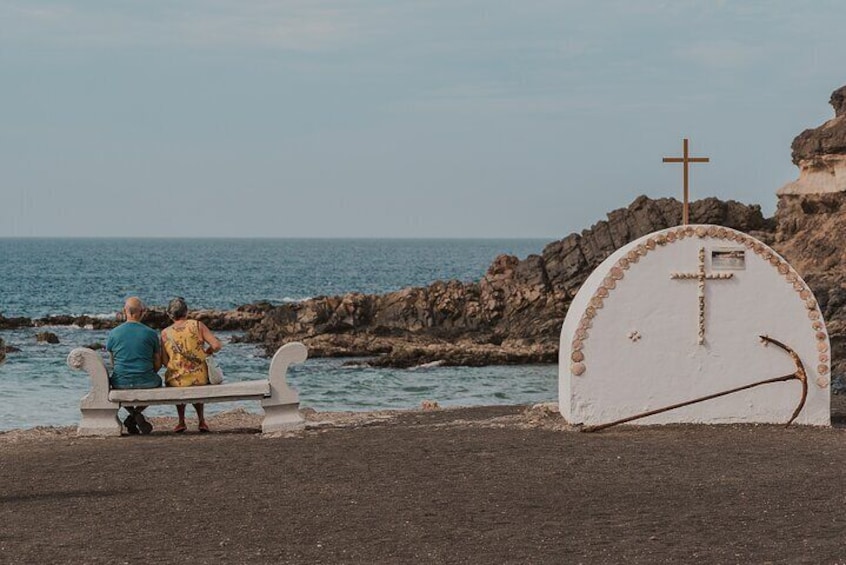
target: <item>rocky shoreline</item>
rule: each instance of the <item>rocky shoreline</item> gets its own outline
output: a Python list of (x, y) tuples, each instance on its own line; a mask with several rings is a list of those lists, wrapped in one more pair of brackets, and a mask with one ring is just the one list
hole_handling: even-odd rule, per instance
[[(269, 355), (285, 342), (302, 340), (309, 348), (311, 357), (357, 357), (370, 366), (405, 368), (428, 364), (471, 366), (557, 362), (559, 331), (570, 302), (590, 272), (617, 248), (646, 234), (681, 223), (681, 204), (673, 199), (650, 199), (642, 195), (626, 208), (615, 210), (588, 229), (547, 245), (541, 254), (522, 259), (504, 254), (496, 258), (480, 282), (438, 281), (426, 287), (415, 287), (380, 295), (352, 293), (275, 306), (267, 302), (245, 305), (233, 310), (196, 310), (189, 315), (217, 331), (242, 332), (234, 340), (260, 344)], [(781, 195), (776, 216), (765, 219), (759, 206), (709, 198), (691, 203), (691, 222), (721, 225), (749, 233), (768, 243), (795, 266), (815, 292), (831, 333), (835, 377), (846, 372), (846, 280), (839, 266), (846, 260), (846, 250), (839, 227), (846, 224), (846, 192), (817, 195)], [(62, 326), (107, 330), (119, 324), (120, 320), (67, 315), (38, 318), (6, 318), (0, 315), (0, 330)], [(157, 330), (170, 324), (162, 308), (153, 307), (143, 321)]]
[[(265, 311), (273, 307), (269, 304), (246, 305), (233, 310), (197, 310), (190, 313), (189, 318), (200, 320), (214, 331), (245, 331), (260, 321)], [(26, 328), (40, 328), (54, 326), (70, 326), (93, 330), (108, 330), (118, 326), (122, 321), (117, 315), (113, 318), (92, 317), (85, 315), (76, 316), (66, 315), (57, 315), (38, 318), (17, 317), (11, 318), (6, 318), (0, 314), (0, 330), (12, 330)], [(159, 330), (171, 325), (163, 307), (153, 307), (144, 315), (143, 322), (153, 328)]]
[[(673, 199), (651, 199), (641, 195), (630, 206), (616, 210), (590, 228), (547, 245), (541, 254), (522, 259), (504, 254), (496, 259), (479, 282), (439, 281), (425, 287), (410, 288), (382, 295), (346, 294), (268, 308), (259, 322), (246, 329), (245, 340), (262, 344), (268, 353), (290, 339), (305, 342), (316, 356), (370, 356), (372, 365), (402, 367), (432, 363), (451, 365), (556, 362), (560, 328), (572, 298), (591, 272), (616, 249), (648, 233), (681, 224), (682, 204)], [(839, 165), (846, 157), (846, 86), (835, 91), (830, 99), (836, 117), (817, 128), (804, 131), (793, 142), (793, 160), (800, 170), (800, 179), (779, 192), (778, 210), (772, 219), (763, 217), (759, 206), (708, 198), (691, 204), (690, 223), (725, 225), (763, 240), (785, 257), (801, 274), (814, 291), (828, 325), (832, 347), (832, 374), (836, 379), (846, 372), (846, 277), (841, 267), (846, 261), (846, 245), (842, 228), (846, 223), (846, 184), (830, 183), (823, 186), (808, 171), (824, 170), (838, 179)]]
[[(569, 303), (592, 270), (618, 247), (652, 231), (676, 225), (681, 221), (681, 204), (673, 199), (652, 200), (642, 195), (626, 208), (615, 211), (591, 228), (547, 245), (541, 254), (521, 259), (506, 254), (497, 257), (479, 282), (437, 281), (426, 287), (415, 287), (380, 295), (350, 293), (340, 296), (321, 296), (301, 302), (275, 306), (267, 302), (245, 305), (230, 311), (196, 310), (189, 317), (202, 321), (214, 331), (243, 331), (235, 340), (260, 344), (269, 355), (285, 342), (302, 340), (309, 348), (311, 357), (361, 357), (370, 366), (404, 368), (422, 365), (475, 366), (557, 362), (559, 331)], [(769, 225), (758, 207), (710, 198), (693, 203), (691, 210), (692, 222), (725, 225), (744, 231), (766, 230)], [(0, 330), (52, 326), (69, 326), (101, 330), (114, 328), (120, 320), (67, 315), (38, 318), (5, 318), (0, 314)], [(152, 307), (142, 320), (155, 329), (162, 329), (170, 323), (162, 307)]]
[[(357, 357), (370, 366), (404, 368), (430, 364), (472, 366), (557, 362), (559, 331), (570, 302), (590, 272), (619, 247), (646, 234), (681, 223), (681, 204), (673, 199), (650, 199), (642, 195), (626, 208), (614, 211), (588, 229), (547, 245), (541, 254), (521, 259), (507, 255), (498, 256), (478, 282), (438, 281), (426, 287), (415, 287), (380, 295), (352, 293), (275, 306), (267, 302), (245, 305), (232, 310), (196, 310), (189, 317), (202, 321), (213, 330), (242, 332), (234, 340), (260, 344), (269, 355), (288, 341), (303, 341), (309, 348), (311, 357)], [(709, 198), (691, 203), (691, 222), (721, 225), (749, 233), (765, 241), (792, 263), (814, 290), (831, 332), (835, 376), (846, 373), (846, 280), (840, 267), (846, 259), (846, 248), (839, 227), (846, 224), (846, 192), (815, 195), (782, 195), (774, 218), (764, 218), (759, 206)], [(6, 318), (0, 315), (0, 330), (62, 326), (107, 330), (119, 325), (120, 320), (66, 315), (37, 318)], [(162, 307), (152, 307), (143, 321), (157, 330), (170, 324)]]
[[(673, 199), (652, 200), (642, 195), (628, 207), (613, 212), (590, 229), (549, 244), (540, 255), (531, 255), (523, 260), (505, 254), (496, 258), (480, 281), (467, 283), (456, 281), (438, 281), (426, 287), (415, 287), (381, 295), (354, 293), (330, 297), (318, 297), (299, 303), (276, 306), (268, 310), (260, 321), (246, 330), (245, 340), (262, 344), (269, 354), (285, 341), (303, 341), (316, 356), (370, 356), (374, 366), (406, 367), (430, 363), (449, 365), (471, 365), (557, 362), (560, 328), (570, 302), (591, 271), (618, 247), (652, 231), (676, 225), (681, 221), (681, 204)], [(758, 207), (710, 198), (693, 203), (690, 214), (694, 222), (720, 224), (744, 231), (767, 230), (768, 224)]]
[[(302, 302), (278, 305), (265, 302), (246, 305), (230, 311), (200, 310), (190, 313), (214, 330), (243, 332), (236, 340), (260, 344), (269, 355), (289, 340), (305, 342), (313, 357), (363, 357), (370, 366), (402, 368), (430, 364), (469, 366), (557, 362), (559, 332), (569, 304), (590, 273), (616, 249), (648, 233), (681, 224), (683, 207), (676, 199), (639, 197), (627, 207), (614, 211), (588, 229), (547, 245), (541, 253), (521, 259), (505, 254), (495, 259), (479, 282), (437, 281), (426, 287), (414, 287), (379, 295), (358, 293), (316, 297)], [(691, 203), (690, 223), (720, 225), (748, 233), (768, 243), (797, 269), (813, 289), (828, 325), (832, 345), (833, 377), (846, 374), (846, 275), (841, 267), (846, 261), (846, 244), (842, 228), (846, 223), (846, 191), (830, 189), (814, 193), (808, 171), (846, 158), (846, 86), (831, 94), (836, 117), (819, 128), (803, 131), (793, 142), (794, 161), (800, 169), (800, 179), (780, 190), (777, 211), (773, 218), (765, 218), (759, 206), (708, 198)], [(57, 325), (70, 325), (94, 329), (111, 329), (120, 321), (82, 316), (53, 316), (37, 319), (0, 317), (0, 330)], [(157, 330), (170, 324), (162, 308), (152, 308), (144, 321)]]

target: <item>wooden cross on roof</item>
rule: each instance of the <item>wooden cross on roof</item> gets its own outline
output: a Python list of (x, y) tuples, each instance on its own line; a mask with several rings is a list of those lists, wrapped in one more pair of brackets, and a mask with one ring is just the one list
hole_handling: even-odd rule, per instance
[(683, 171), (684, 197), (683, 208), (683, 225), (687, 225), (689, 221), (689, 163), (708, 163), (710, 158), (704, 157), (690, 157), (688, 149), (688, 138), (683, 138), (683, 157), (663, 157), (663, 163), (683, 163)]

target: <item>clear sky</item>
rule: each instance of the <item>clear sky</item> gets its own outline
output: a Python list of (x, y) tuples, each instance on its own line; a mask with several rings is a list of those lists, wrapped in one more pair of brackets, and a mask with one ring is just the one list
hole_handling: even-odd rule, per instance
[(226, 0), (68, 1), (0, 0), (0, 236), (498, 237), (559, 237), (586, 227), (640, 195), (681, 197), (681, 166), (661, 164), (661, 157), (680, 155), (683, 136), (691, 138), (691, 151), (713, 162), (692, 167), (693, 196), (714, 196), (761, 204), (768, 215), (775, 209), (775, 190), (799, 174), (790, 161), (790, 144), (795, 135), (832, 117), (829, 93), (845, 83), (846, 3), (840, 0), (709, 1), (609, 0), (439, 0), (408, 2), (400, 0)]

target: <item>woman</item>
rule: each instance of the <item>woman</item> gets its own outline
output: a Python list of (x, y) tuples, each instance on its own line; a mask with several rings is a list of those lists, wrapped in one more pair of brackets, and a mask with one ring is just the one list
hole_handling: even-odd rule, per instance
[[(182, 387), (208, 384), (206, 357), (221, 349), (221, 343), (202, 322), (187, 319), (188, 308), (183, 298), (177, 297), (170, 301), (167, 308), (167, 314), (174, 323), (161, 332), (163, 363), (166, 367), (165, 385)], [(204, 418), (204, 404), (193, 404), (198, 417), (198, 428), (200, 432), (208, 432), (209, 428)], [(177, 433), (186, 431), (185, 414), (185, 404), (177, 405), (178, 423), (173, 431)]]

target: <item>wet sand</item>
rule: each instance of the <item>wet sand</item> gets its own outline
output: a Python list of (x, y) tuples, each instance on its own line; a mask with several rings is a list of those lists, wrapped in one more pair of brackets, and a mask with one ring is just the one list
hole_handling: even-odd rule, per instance
[[(767, 563), (831, 563), (846, 560), (843, 538), (846, 531), (846, 429), (740, 425), (710, 426), (617, 427), (598, 434), (579, 434), (548, 410), (523, 407), (484, 407), (448, 410), (357, 414), (309, 414), (308, 430), (271, 437), (260, 435), (258, 417), (238, 411), (211, 418), (214, 433), (171, 434), (172, 420), (160, 419), (153, 435), (100, 439), (76, 438), (68, 427), (0, 433), (0, 563)], [(834, 397), (837, 425), (846, 417), (845, 399)]]

